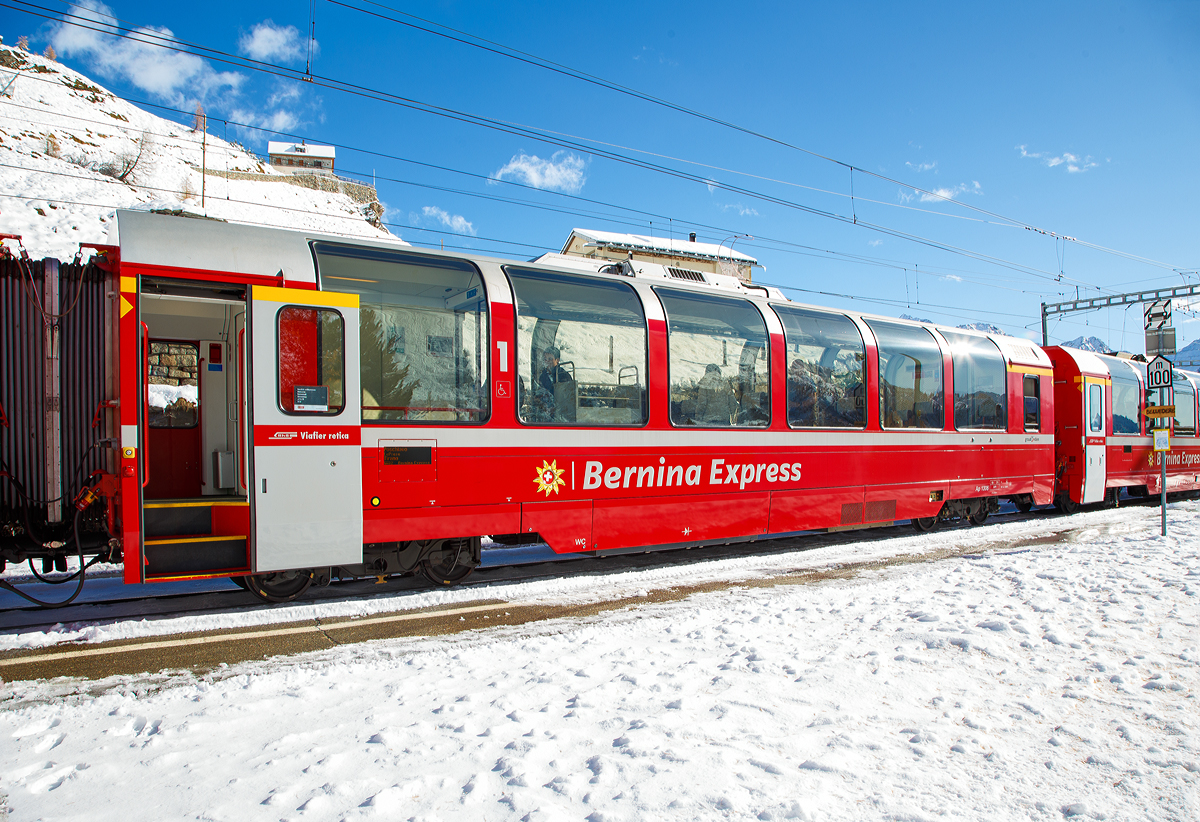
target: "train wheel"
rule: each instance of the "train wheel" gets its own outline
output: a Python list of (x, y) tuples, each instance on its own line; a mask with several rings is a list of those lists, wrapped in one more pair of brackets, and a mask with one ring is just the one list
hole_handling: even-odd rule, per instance
[(1071, 498), (1064, 494), (1058, 496), (1055, 501), (1055, 505), (1058, 510), (1065, 514), (1074, 514), (1079, 508), (1079, 504), (1070, 499)]
[(247, 590), (258, 598), (266, 602), (277, 603), (295, 600), (309, 588), (313, 579), (312, 570), (297, 570), (255, 575), (248, 575), (243, 578)]
[(937, 528), (939, 522), (938, 517), (927, 517), (923, 518), (915, 518), (911, 520), (912, 525), (914, 529), (920, 532), (930, 532)]
[(967, 517), (969, 523), (976, 526), (981, 525), (986, 521), (989, 515), (989, 513), (986, 504), (981, 506), (976, 510), (971, 512)]
[(1014, 504), (1019, 513), (1025, 514), (1030, 512), (1033, 507), (1033, 501), (1031, 497), (1022, 497), (1015, 500)]
[(473, 548), (472, 539), (445, 540), (440, 550), (431, 552), (420, 561), (421, 572), (431, 583), (441, 586), (451, 586), (461, 582), (475, 570), (477, 553)]

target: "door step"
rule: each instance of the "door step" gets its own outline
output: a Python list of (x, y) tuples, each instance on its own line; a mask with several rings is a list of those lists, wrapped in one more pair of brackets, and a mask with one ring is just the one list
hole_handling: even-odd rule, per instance
[(249, 571), (248, 541), (249, 521), (249, 504), (245, 498), (215, 497), (199, 499), (157, 500), (144, 504), (144, 572), (146, 581), (214, 576), (235, 575)]
[(214, 497), (207, 499), (158, 500), (144, 503), (144, 536), (148, 540), (177, 536), (248, 534), (249, 522), (249, 503), (245, 498), (225, 497)]

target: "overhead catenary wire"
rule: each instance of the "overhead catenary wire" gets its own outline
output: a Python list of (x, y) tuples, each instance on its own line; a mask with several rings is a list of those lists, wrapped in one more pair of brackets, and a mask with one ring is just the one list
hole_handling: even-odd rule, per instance
[[(74, 26), (198, 56), (204, 56), (214, 61), (293, 79), (301, 79), (320, 86), (519, 136), (525, 136), (565, 148), (590, 152), (614, 161), (719, 188), (808, 213), (863, 227), (886, 235), (999, 265), (1013, 267), (1009, 261), (997, 262), (1000, 258), (968, 252), (958, 247), (876, 224), (848, 217), (745, 188), (715, 181), (696, 175), (601, 149), (589, 148), (575, 141), (557, 138), (533, 127), (493, 119), (423, 102), (396, 94), (344, 81), (313, 75), (301, 75), (295, 70), (227, 53), (217, 49), (173, 38), (145, 29), (122, 31), (117, 25), (98, 29), (93, 19), (65, 12), (61, 20), (48, 8), (20, 0), (12, 0), (19, 5), (0, 3), (0, 7), (7, 7)], [(895, 179), (854, 166), (856, 170), (938, 199), (950, 199), (933, 192), (928, 192)], [(1024, 224), (974, 206), (963, 204), (967, 208), (1018, 224), (1027, 229), (1050, 236), (1066, 236), (1038, 227)], [(850, 167), (847, 163), (786, 143), (790, 147)], [(1028, 267), (1017, 267), (1013, 270), (1035, 270)], [(765, 139), (785, 143), (756, 133)], [(728, 126), (745, 131), (733, 123)]]
[[(586, 216), (601, 216), (606, 219), (621, 221), (613, 216), (575, 210), (560, 209), (540, 204), (492, 195), (383, 176), (378, 176), (381, 180), (476, 198), (516, 204), (537, 209)], [(498, 182), (526, 190), (544, 192), (544, 190), (518, 182), (504, 180), (498, 181), (486, 175), (426, 163), (392, 155), (387, 155), (377, 152), (369, 152), (376, 155), (416, 165), (450, 172), (485, 181), (489, 183)], [(546, 192), (561, 198), (600, 205), (607, 207), (666, 219), (670, 218), (640, 209), (559, 192)], [(786, 248), (776, 250), (787, 251), (787, 247), (808, 249), (826, 255), (838, 255), (850, 260), (858, 259), (862, 256), (820, 249), (760, 235), (758, 240), (780, 244)], [(696, 221), (686, 221), (686, 225), (728, 233), (729, 227), (715, 226)], [(76, 118), (71, 115), (60, 114), (55, 116), (77, 119), (107, 128), (112, 128), (111, 124), (103, 121)], [(158, 138), (181, 139), (177, 134), (154, 134)], [(185, 115), (182, 110), (163, 106), (154, 106), (161, 109)], [(362, 150), (352, 146), (338, 146), (353, 151)], [(139, 128), (118, 126), (117, 128), (134, 131)], [(749, 244), (748, 247), (767, 248), (770, 246)], [(284, 136), (295, 136), (273, 131), (269, 133)], [(890, 266), (898, 270), (902, 268), (898, 263)], [(627, 222), (627, 225), (635, 226), (639, 223)], [(54, 127), (49, 123), (43, 123), (48, 127)], [(164, 191), (174, 191), (166, 189), (158, 189)], [(17, 106), (26, 109), (31, 107)]]

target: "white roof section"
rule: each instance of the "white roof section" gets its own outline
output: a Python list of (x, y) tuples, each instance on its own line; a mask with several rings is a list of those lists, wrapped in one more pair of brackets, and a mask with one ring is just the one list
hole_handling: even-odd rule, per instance
[(121, 209), (117, 211), (117, 220), (110, 230), (109, 243), (120, 247), (121, 264), (271, 277), (282, 276), (286, 282), (316, 283), (316, 274), (309, 240), (354, 244), (364, 247), (412, 250), (405, 241), (335, 235), (323, 232), (280, 229), (233, 223), (191, 216), (166, 215)]
[[(571, 235), (609, 248), (646, 254), (672, 254), (716, 261), (721, 260), (739, 262), (755, 266), (759, 265), (757, 259), (737, 251), (726, 245), (697, 242), (679, 239), (589, 230), (574, 228)], [(570, 237), (561, 251), (565, 254), (571, 243)]]
[(322, 159), (335, 159), (335, 147), (329, 146), (270, 141), (268, 145), (268, 155), (291, 155)]

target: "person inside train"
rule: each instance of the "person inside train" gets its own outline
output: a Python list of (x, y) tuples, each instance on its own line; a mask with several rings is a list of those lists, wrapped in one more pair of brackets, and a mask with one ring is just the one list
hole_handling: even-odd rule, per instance
[(537, 384), (530, 401), (531, 417), (537, 421), (563, 421), (574, 422), (576, 418), (576, 404), (574, 380), (568, 370), (560, 365), (561, 350), (554, 346), (548, 346), (542, 353), (542, 368), (538, 376)]
[(542, 367), (538, 379), (539, 385), (549, 393), (554, 394), (555, 386), (560, 383), (566, 383), (572, 380), (571, 375), (560, 364), (560, 350), (554, 346), (548, 346), (542, 353)]
[(737, 404), (731, 388), (718, 365), (711, 363), (706, 366), (705, 373), (698, 383), (693, 420), (699, 425), (727, 426), (732, 424), (737, 411)]

